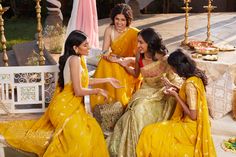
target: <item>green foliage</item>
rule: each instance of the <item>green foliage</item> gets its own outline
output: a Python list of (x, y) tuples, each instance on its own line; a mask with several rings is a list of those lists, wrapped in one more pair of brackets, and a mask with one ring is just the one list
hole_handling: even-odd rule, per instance
[(29, 57), (27, 59), (26, 65), (32, 66), (36, 66), (39, 65), (39, 54), (34, 51), (36, 50), (33, 50)]
[(64, 41), (64, 36), (66, 33), (66, 28), (64, 27), (62, 27), (59, 25), (55, 26), (46, 26), (44, 29), (43, 35), (44, 39), (44, 45), (47, 50), (51, 53), (60, 53), (62, 52), (62, 48)]
[[(7, 50), (13, 49), (12, 48), (12, 46), (16, 44), (25, 42), (34, 40), (35, 35), (37, 31), (37, 29), (36, 18), (14, 18), (10, 19), (7, 19), (6, 18), (4, 27), (5, 29), (5, 35), (7, 42)], [(0, 44), (0, 49), (2, 49), (2, 47)]]

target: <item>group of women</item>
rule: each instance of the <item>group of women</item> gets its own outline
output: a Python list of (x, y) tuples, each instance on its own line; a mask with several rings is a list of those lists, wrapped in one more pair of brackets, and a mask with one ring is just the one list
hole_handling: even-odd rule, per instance
[[(101, 59), (96, 70), (93, 78), (88, 78), (88, 73), (84, 56), (88, 55), (89, 43), (86, 34), (80, 31), (76, 30), (70, 33), (65, 43), (64, 53), (59, 60), (59, 78), (55, 93), (49, 106), (44, 114), (39, 120), (19, 121), (0, 123), (0, 134), (3, 135), (8, 145), (21, 150), (34, 153), (39, 156), (48, 157), (106, 157), (110, 156), (119, 157), (194, 157), (215, 157), (216, 155), (211, 135), (208, 111), (205, 92), (205, 87), (207, 83), (207, 77), (201, 70), (197, 68), (195, 62), (186, 54), (181, 49), (177, 49), (169, 55), (160, 34), (156, 32), (151, 28), (146, 28), (140, 31), (130, 26), (132, 19), (132, 9), (126, 4), (117, 4), (113, 9), (111, 13), (112, 22), (105, 31), (103, 49), (108, 51)], [(91, 95), (91, 104), (92, 110), (96, 105), (103, 104), (108, 101), (110, 103), (118, 101), (123, 105), (125, 112), (116, 123), (113, 133), (105, 140), (103, 133), (99, 125), (96, 121), (85, 109), (83, 99), (85, 95)], [(94, 88), (87, 88), (91, 86)]]

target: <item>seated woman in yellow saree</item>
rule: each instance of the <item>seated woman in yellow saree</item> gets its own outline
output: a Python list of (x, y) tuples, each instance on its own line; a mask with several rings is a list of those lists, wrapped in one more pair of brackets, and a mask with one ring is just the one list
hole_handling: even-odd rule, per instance
[[(139, 30), (130, 26), (132, 19), (132, 11), (130, 7), (126, 4), (117, 4), (112, 10), (111, 14), (112, 24), (106, 28), (104, 35), (103, 49), (108, 51), (100, 60), (94, 75), (94, 78), (100, 78), (113, 77), (119, 80), (121, 84), (124, 88), (114, 89), (111, 85), (107, 84), (97, 85), (93, 87), (105, 89), (108, 93), (108, 103), (112, 103), (118, 101), (120, 101), (125, 108), (134, 91), (138, 89), (140, 85), (140, 77), (136, 78), (126, 72), (124, 68), (123, 68), (118, 64), (110, 61), (110, 58), (130, 57), (134, 57), (136, 53), (137, 43), (137, 35)], [(101, 104), (105, 104), (104, 100), (101, 96), (93, 95), (90, 100), (91, 108), (94, 109), (95, 105)], [(111, 48), (111, 51), (108, 49)]]
[(29, 152), (34, 153), (41, 157), (79, 157), (77, 156), (86, 157), (109, 157), (105, 140), (101, 129), (95, 119), (90, 116), (86, 111), (84, 106), (83, 95), (100, 94), (107, 98), (107, 92), (99, 88), (93, 89), (88, 89), (88, 84), (92, 85), (98, 83), (111, 83), (113, 86), (118, 88), (120, 86), (118, 80), (112, 78), (100, 79), (94, 79), (89, 81), (87, 68), (83, 56), (88, 54), (89, 47), (86, 35), (80, 31), (73, 31), (68, 37), (65, 44), (65, 50), (63, 56), (60, 57), (59, 62), (59, 70), (60, 68), (58, 83), (56, 90), (47, 110), (41, 118), (37, 121), (22, 121), (4, 122), (0, 123), (0, 133), (5, 139), (8, 145), (14, 148)]
[(206, 75), (202, 71), (197, 68), (195, 62), (180, 49), (178, 49), (169, 55), (168, 62), (176, 73), (180, 76), (186, 79), (184, 83), (180, 89), (178, 94), (178, 90), (175, 86), (171, 85), (167, 79), (164, 79), (166, 85), (166, 89), (165, 93), (169, 95), (173, 95), (178, 102), (173, 116), (170, 121), (163, 122), (150, 125), (145, 127), (142, 132), (140, 136), (139, 141), (137, 145), (137, 157), (197, 157), (216, 157), (216, 154), (211, 134), (209, 117), (205, 91), (205, 87), (207, 83)]
[(164, 84), (162, 84), (161, 79), (164, 75), (177, 83), (177, 75), (173, 75), (166, 61), (167, 48), (163, 45), (161, 36), (152, 29), (148, 28), (141, 31), (138, 36), (138, 52), (136, 58), (135, 69), (131, 68), (126, 65), (121, 61), (120, 64), (122, 64), (127, 71), (135, 76), (138, 76), (140, 72), (143, 77), (142, 85), (140, 89), (134, 94), (129, 103), (124, 114), (118, 121), (115, 126), (113, 134), (108, 138), (109, 144), (109, 152), (112, 157), (135, 157), (135, 151), (138, 140), (139, 135), (144, 126), (155, 122), (169, 119), (172, 115), (174, 110), (175, 104), (174, 97), (169, 96), (165, 96), (163, 92), (164, 88)]

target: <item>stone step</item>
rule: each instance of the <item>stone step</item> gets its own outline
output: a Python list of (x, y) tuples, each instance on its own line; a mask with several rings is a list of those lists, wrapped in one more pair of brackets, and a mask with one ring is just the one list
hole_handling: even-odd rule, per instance
[(215, 120), (211, 119), (211, 124), (212, 134), (216, 135), (225, 136), (236, 136), (236, 121), (234, 120), (233, 119), (231, 113), (228, 114), (222, 118), (220, 119)]
[[(15, 54), (16, 60), (19, 66), (25, 66), (27, 61), (27, 58), (31, 55), (32, 55), (33, 50), (35, 50), (38, 54), (39, 50), (37, 45), (37, 41), (35, 40), (33, 41), (27, 42), (19, 44), (17, 44), (13, 46), (13, 50)], [(44, 49), (44, 56), (46, 60), (45, 63), (45, 65), (55, 65), (56, 63), (56, 62), (46, 49)]]
[[(13, 50), (9, 50), (11, 51), (7, 51), (8, 61), (8, 66), (17, 66), (18, 65), (16, 59), (15, 54)], [(0, 66), (4, 66), (2, 52), (0, 55)]]

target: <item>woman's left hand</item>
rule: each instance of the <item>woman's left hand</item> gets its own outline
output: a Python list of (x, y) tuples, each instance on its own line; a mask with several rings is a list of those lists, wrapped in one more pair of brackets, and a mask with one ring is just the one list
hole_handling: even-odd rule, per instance
[(169, 87), (171, 88), (166, 88), (163, 92), (165, 93), (163, 94), (169, 95), (176, 96), (179, 94), (175, 91), (177, 90), (173, 87)]
[(101, 56), (106, 60), (110, 62), (117, 63), (118, 59), (119, 59), (116, 55), (112, 54), (105, 54)]
[(167, 77), (163, 76), (161, 79), (163, 84), (167, 87), (165, 88), (169, 88), (173, 86), (172, 84)]
[(108, 78), (109, 83), (115, 88), (122, 88), (124, 87), (120, 85), (120, 81), (114, 78)]

